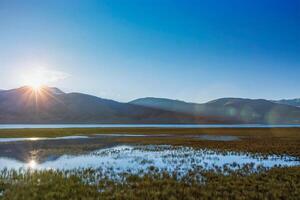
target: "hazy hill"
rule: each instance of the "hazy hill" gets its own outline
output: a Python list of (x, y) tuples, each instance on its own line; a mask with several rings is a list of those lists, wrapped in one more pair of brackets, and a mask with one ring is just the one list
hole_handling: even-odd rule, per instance
[(156, 98), (150, 98), (143, 98), (132, 101), (131, 104), (145, 106), (153, 108), (168, 110), (169, 111), (180, 112), (196, 116), (209, 117), (217, 117), (220, 119), (243, 123), (281, 123), (285, 124), (290, 123), (300, 123), (300, 108), (294, 107), (295, 106), (284, 105), (261, 99), (253, 99), (231, 98), (225, 98), (219, 99), (202, 104), (189, 103), (181, 101), (168, 99)]
[(296, 99), (284, 99), (276, 101), (273, 102), (278, 103), (288, 105), (299, 107), (300, 107), (300, 98)]
[(283, 124), (292, 123), (300, 123), (300, 108), (292, 106), (276, 103), (261, 99), (255, 100), (251, 99), (229, 98), (218, 99), (204, 104), (188, 103), (183, 101), (159, 98), (144, 98), (135, 100), (128, 103), (124, 103), (80, 93), (65, 93), (57, 88), (45, 87), (36, 91), (29, 87), (22, 87), (16, 89), (0, 91), (0, 123), (279, 123)]
[(104, 99), (89, 95), (78, 93), (65, 93), (56, 88), (45, 87), (38, 91), (34, 91), (31, 87), (23, 87), (16, 89), (0, 91), (0, 123), (214, 123), (219, 121), (201, 118), (179, 113), (130, 104), (117, 102), (112, 100)]

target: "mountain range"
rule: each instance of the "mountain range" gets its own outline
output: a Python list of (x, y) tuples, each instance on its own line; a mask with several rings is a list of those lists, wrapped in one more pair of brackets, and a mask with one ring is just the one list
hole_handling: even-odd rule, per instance
[(219, 99), (202, 104), (192, 103), (176, 100), (150, 97), (137, 99), (127, 103), (123, 103), (90, 95), (79, 93), (65, 93), (58, 88), (48, 87), (43, 87), (38, 90), (35, 90), (27, 86), (10, 90), (0, 90), (0, 123), (105, 123), (150, 124), (163, 124), (176, 123), (180, 124), (184, 123), (197, 124), (229, 124), (233, 123), (238, 124), (246, 123), (281, 124), (300, 124), (300, 108), (290, 102), (282, 101), (271, 101), (259, 99), (225, 98)]
[(273, 101), (273, 102), (282, 104), (289, 105), (293, 106), (300, 107), (300, 98), (295, 98), (297, 99), (284, 99), (276, 101)]

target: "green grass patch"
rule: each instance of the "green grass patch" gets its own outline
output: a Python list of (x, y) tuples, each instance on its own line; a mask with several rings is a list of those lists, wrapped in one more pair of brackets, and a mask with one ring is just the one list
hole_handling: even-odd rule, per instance
[(145, 175), (129, 175), (123, 174), (122, 178), (117, 181), (107, 178), (100, 177), (97, 170), (54, 171), (36, 171), (32, 172), (8, 171), (2, 171), (0, 177), (0, 199), (66, 199), (163, 199), (262, 199), (299, 199), (300, 193), (300, 167), (292, 167), (288, 168), (274, 168), (270, 170), (262, 169), (260, 172), (252, 173), (246, 168), (236, 171), (230, 171), (225, 175), (216, 171), (195, 170), (184, 176), (179, 178), (178, 173), (170, 174), (163, 172), (157, 172), (154, 167)]

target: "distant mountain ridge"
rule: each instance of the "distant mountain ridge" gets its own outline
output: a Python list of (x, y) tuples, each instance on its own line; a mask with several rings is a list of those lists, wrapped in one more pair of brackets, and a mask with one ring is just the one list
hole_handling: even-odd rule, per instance
[(237, 122), (242, 123), (261, 123), (272, 124), (281, 123), (285, 124), (292, 123), (300, 123), (300, 108), (292, 106), (275, 103), (267, 100), (261, 99), (253, 99), (231, 98), (223, 98), (211, 101), (203, 104), (189, 103), (182, 101), (168, 99), (156, 98), (148, 97), (150, 98), (143, 98), (132, 101), (130, 103), (143, 106), (171, 111), (184, 113), (189, 114), (194, 116), (211, 117), (219, 116), (219, 118)]
[(159, 124), (168, 124), (175, 123), (180, 124), (184, 123), (195, 124), (231, 124), (253, 123), (276, 124), (296, 124), (300, 123), (300, 108), (294, 106), (286, 105), (262, 99), (223, 98), (201, 104), (193, 103), (189, 103), (182, 101), (163, 98), (155, 98), (151, 97), (138, 99), (127, 103), (122, 103), (112, 100), (80, 93), (65, 93), (58, 88), (48, 87), (44, 87), (39, 90), (35, 90), (26, 86), (21, 88), (0, 91), (0, 123), (104, 123)]
[(145, 107), (126, 103), (122, 103), (85, 94), (77, 93), (65, 93), (56, 88), (44, 87), (38, 91), (34, 91), (31, 87), (23, 87), (16, 89), (0, 91), (0, 123), (217, 123), (221, 121), (206, 119), (199, 117), (191, 116), (186, 114)]
[(292, 106), (300, 107), (300, 98), (296, 98), (294, 99), (285, 99), (274, 101), (273, 102)]

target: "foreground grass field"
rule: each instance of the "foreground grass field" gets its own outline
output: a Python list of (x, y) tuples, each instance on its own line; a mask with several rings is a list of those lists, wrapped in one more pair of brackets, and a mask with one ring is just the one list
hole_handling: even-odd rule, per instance
[(249, 173), (248, 167), (235, 172), (229, 170), (226, 175), (217, 171), (206, 171), (199, 169), (191, 172), (186, 176), (179, 178), (178, 174), (169, 175), (163, 172), (157, 172), (154, 167), (147, 175), (140, 176), (138, 175), (122, 175), (122, 178), (117, 181), (106, 178), (97, 179), (99, 173), (94, 170), (79, 170), (63, 172), (51, 171), (32, 172), (2, 171), (0, 177), (0, 199), (29, 199), (33, 200), (42, 199), (74, 199), (155, 199), (159, 200), (170, 199), (271, 199), (299, 199), (300, 195), (300, 167), (293, 167), (289, 168), (274, 168), (270, 170), (261, 169), (258, 173)]
[[(74, 129), (69, 128), (65, 129), (22, 129), (0, 130), (0, 138), (15, 137), (56, 137), (76, 135), (110, 134), (142, 134), (152, 136), (150, 137), (117, 137), (109, 139), (111, 143), (145, 144), (165, 144), (191, 146), (195, 148), (209, 148), (224, 151), (232, 150), (237, 151), (267, 154), (289, 155), (292, 156), (300, 157), (300, 128), (207, 128), (203, 129), (191, 128), (80, 128)], [(202, 140), (196, 137), (200, 135), (231, 136), (235, 136), (239, 137), (239, 140), (233, 141), (218, 141)], [(161, 137), (161, 135), (168, 135), (168, 137)], [(85, 149), (92, 149), (86, 145)]]
[[(0, 199), (110, 199), (300, 199), (300, 167), (291, 167), (253, 170), (246, 167), (236, 171), (228, 170), (224, 173), (217, 169), (208, 171), (200, 167), (193, 170), (183, 177), (177, 171), (171, 175), (163, 171), (157, 171), (154, 165), (148, 174), (123, 174), (116, 180), (102, 174), (98, 171), (93, 169), (85, 169), (69, 171), (9, 171), (5, 170), (0, 173)], [(205, 129), (183, 128), (103, 128), (93, 128), (85, 129), (28, 129), (0, 130), (0, 138), (41, 137), (55, 137), (79, 135), (91, 136), (95, 134), (128, 134), (147, 135), (147, 137), (107, 137), (102, 139), (85, 141), (83, 145), (79, 139), (78, 144), (69, 144), (64, 141), (53, 146), (45, 142), (39, 146), (34, 146), (34, 140), (26, 143), (30, 151), (33, 149), (46, 154), (83, 153), (106, 145), (125, 144), (170, 144), (176, 146), (190, 146), (194, 148), (207, 148), (223, 152), (230, 151), (247, 152), (265, 154), (290, 155), (300, 159), (300, 128), (213, 128)], [(198, 135), (229, 136), (237, 136), (238, 140), (227, 141), (205, 140), (200, 139)], [(18, 147), (18, 143), (3, 143), (2, 148), (14, 149)]]

